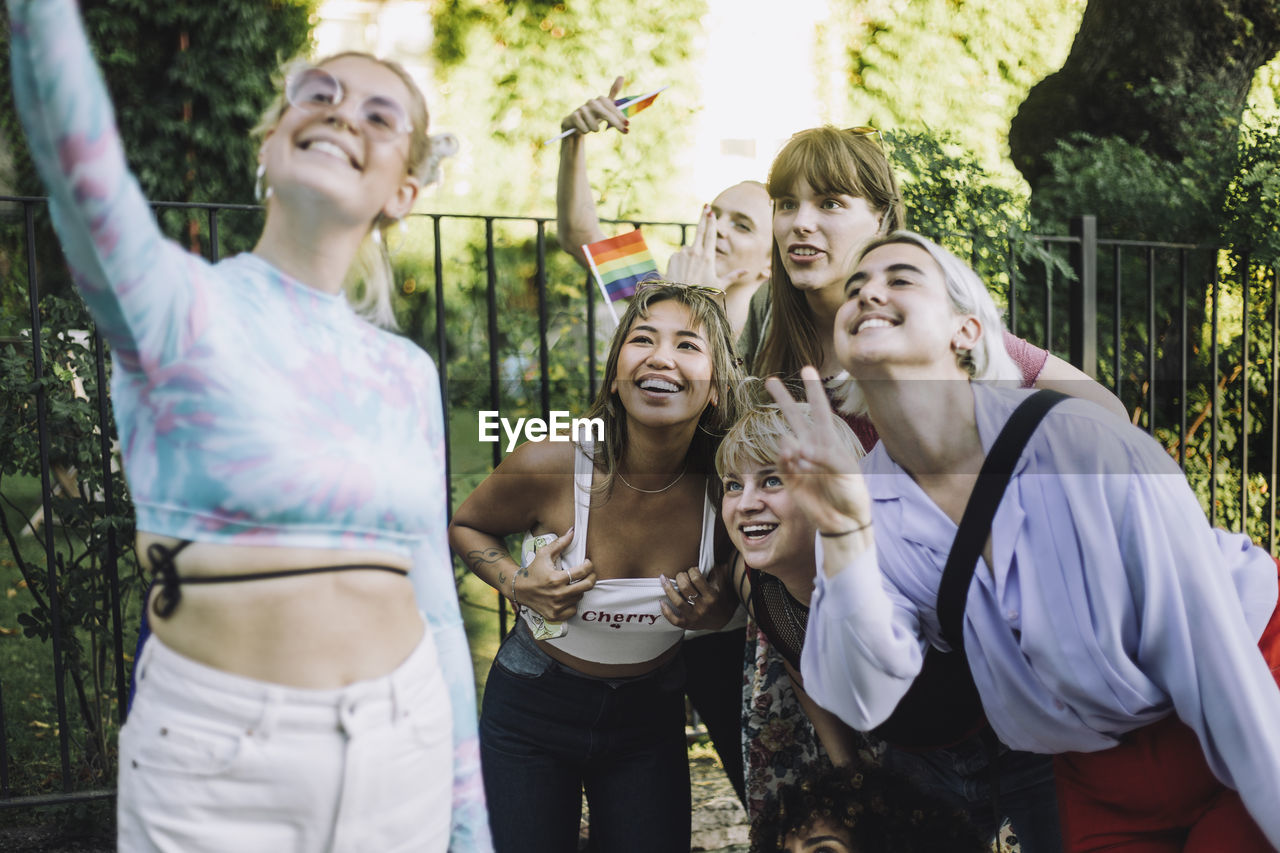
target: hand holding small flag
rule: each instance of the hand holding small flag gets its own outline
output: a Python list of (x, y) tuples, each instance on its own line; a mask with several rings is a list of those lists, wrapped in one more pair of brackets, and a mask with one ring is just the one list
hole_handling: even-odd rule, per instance
[(614, 82), (608, 95), (595, 98), (587, 102), (565, 117), (561, 124), (562, 133), (545, 141), (544, 146), (577, 133), (588, 133), (598, 131), (603, 122), (625, 134), (629, 129), (629, 117), (638, 113), (652, 105), (656, 98), (667, 86), (647, 93), (618, 98), (618, 94), (625, 82), (625, 78), (619, 76)]

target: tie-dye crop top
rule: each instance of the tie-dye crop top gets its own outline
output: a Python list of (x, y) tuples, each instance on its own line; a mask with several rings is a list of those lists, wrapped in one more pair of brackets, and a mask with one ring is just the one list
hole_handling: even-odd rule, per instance
[(88, 48), (74, 0), (9, 0), (14, 96), (37, 168), (48, 189), (51, 214), (75, 280), (112, 352), (112, 403), (139, 530), (190, 540), (228, 544), (382, 550), (412, 557), (414, 594), (433, 631), (450, 690), (455, 728), (454, 851), (490, 850), (479, 770), (472, 668), (458, 607), (447, 540), (441, 395), (434, 363), (417, 345), (359, 319), (343, 296), (318, 292), (248, 253), (211, 265), (163, 237), (123, 154), (109, 98)]

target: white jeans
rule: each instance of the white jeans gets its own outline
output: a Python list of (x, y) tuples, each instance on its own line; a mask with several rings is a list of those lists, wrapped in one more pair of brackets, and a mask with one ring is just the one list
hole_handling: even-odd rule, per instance
[(138, 660), (136, 701), (119, 737), (118, 851), (180, 853), (388, 853), (447, 850), (451, 823), (452, 763), (451, 709), (431, 634), (427, 630), (420, 644), (394, 672), (332, 691), (290, 688), (228, 674), (181, 656), (151, 636)]

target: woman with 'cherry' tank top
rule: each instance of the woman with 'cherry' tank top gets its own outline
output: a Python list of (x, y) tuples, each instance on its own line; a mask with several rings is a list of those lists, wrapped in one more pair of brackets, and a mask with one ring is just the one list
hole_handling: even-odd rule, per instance
[[(716, 520), (707, 496), (716, 445), (739, 411), (740, 380), (727, 319), (712, 296), (697, 288), (657, 281), (641, 286), (614, 335), (601, 389), (589, 415), (605, 422), (604, 440), (575, 444), (525, 443), (508, 456), (457, 510), (450, 529), (451, 543), (470, 568), (524, 613), (495, 658), (486, 683), (481, 718), (481, 750), (487, 797), (505, 805), (491, 814), (495, 844), (500, 853), (556, 853), (576, 849), (583, 792), (590, 806), (592, 847), (621, 853), (690, 848), (690, 786), (684, 732), (684, 676), (678, 653), (685, 627), (713, 616), (724, 622), (735, 606), (714, 563)], [(527, 560), (515, 561), (503, 546), (503, 536), (525, 536)]]

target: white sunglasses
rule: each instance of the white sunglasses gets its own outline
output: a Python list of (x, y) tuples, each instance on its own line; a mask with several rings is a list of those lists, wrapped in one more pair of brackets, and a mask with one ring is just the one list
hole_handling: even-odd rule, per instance
[[(317, 111), (336, 107), (344, 101), (345, 93), (339, 80), (323, 69), (311, 67), (290, 76), (287, 81), (285, 90), (286, 98), (291, 105), (305, 111)], [(369, 95), (360, 105), (359, 113), (361, 128), (372, 138), (388, 142), (411, 132), (412, 124), (404, 106), (394, 99), (380, 95)]]

